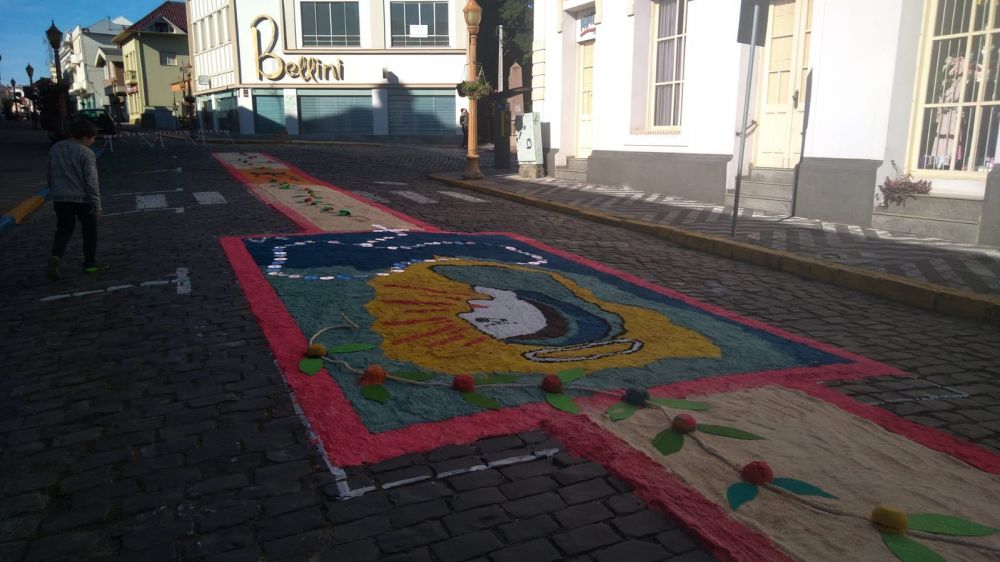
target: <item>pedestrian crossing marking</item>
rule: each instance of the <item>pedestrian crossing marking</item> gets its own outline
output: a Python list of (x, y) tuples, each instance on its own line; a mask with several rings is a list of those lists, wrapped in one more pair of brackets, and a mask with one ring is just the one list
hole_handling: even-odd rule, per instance
[(226, 204), (228, 202), (222, 194), (216, 191), (208, 191), (206, 192), (194, 192), (193, 195), (197, 202), (202, 205)]
[(439, 191), (438, 193), (458, 199), (469, 202), (478, 203), (486, 203), (487, 201), (479, 198), (462, 193), (458, 192), (450, 191)]
[(394, 191), (395, 194), (413, 201), (419, 204), (430, 204), (437, 203), (437, 201), (424, 196), (418, 193), (411, 191)]
[(166, 195), (161, 194), (154, 194), (150, 195), (135, 195), (136, 208), (137, 210), (158, 209), (167, 207)]

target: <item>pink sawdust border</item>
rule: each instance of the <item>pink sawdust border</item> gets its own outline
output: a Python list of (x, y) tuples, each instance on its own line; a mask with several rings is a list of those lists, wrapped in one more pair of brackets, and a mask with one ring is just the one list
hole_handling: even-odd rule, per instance
[[(318, 233), (324, 231), (303, 215), (291, 207), (281, 203), (269, 195), (266, 191), (255, 184), (245, 180), (242, 171), (222, 159), (217, 153), (212, 153), (213, 158), (237, 180), (244, 184), (256, 197), (291, 220), (303, 233)], [(416, 219), (405, 214), (319, 179), (307, 173), (300, 168), (264, 152), (257, 153), (287, 167), (291, 171), (301, 176), (311, 183), (331, 190), (405, 221), (427, 232), (441, 232), (439, 228), (423, 221)]]

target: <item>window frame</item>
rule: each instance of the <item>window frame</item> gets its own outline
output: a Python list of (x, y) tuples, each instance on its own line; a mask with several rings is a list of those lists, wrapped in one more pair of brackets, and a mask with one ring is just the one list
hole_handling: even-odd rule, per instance
[[(294, 4), (294, 16), (296, 35), (295, 44), (298, 49), (353, 49), (364, 48), (367, 42), (368, 36), (365, 24), (369, 19), (370, 12), (367, 8), (367, 3), (359, 0), (297, 0)], [(306, 45), (302, 9), (305, 3), (356, 4), (358, 16), (358, 43), (349, 45)], [(330, 37), (339, 37), (332, 34), (332, 22)], [(346, 34), (342, 37), (355, 37)], [(313, 35), (318, 37), (319, 33)]]
[[(679, 134), (683, 126), (684, 92), (687, 48), (689, 6), (687, 0), (674, 0), (678, 6), (683, 5), (683, 14), (682, 33), (659, 37), (659, 28), (660, 16), (663, 4), (672, 0), (655, 0), (652, 4), (650, 23), (650, 66), (648, 71), (647, 104), (646, 133), (659, 134)], [(670, 85), (680, 90), (680, 100), (678, 104), (677, 124), (663, 125), (656, 125), (656, 87)], [(674, 39), (681, 47), (675, 50), (673, 65), (675, 73), (674, 80), (657, 82), (658, 50), (659, 42)], [(677, 79), (678, 61), (680, 69), (680, 80)], [(674, 104), (671, 102), (671, 111)]]
[[(965, 109), (972, 108), (972, 122), (969, 134), (970, 145), (963, 148), (963, 153), (972, 155), (972, 167), (975, 168), (975, 159), (979, 146), (980, 123), (983, 111), (995, 107), (1000, 108), (1000, 96), (991, 101), (985, 100), (986, 86), (989, 74), (990, 48), (1000, 46), (1000, 2), (989, 0), (986, 5), (987, 18), (982, 30), (978, 31), (973, 30), (975, 18), (975, 1), (969, 19), (969, 25), (961, 32), (935, 35), (937, 12), (942, 0), (925, 3), (916, 81), (911, 109), (909, 139), (906, 162), (908, 171), (918, 178), (959, 180), (966, 179), (982, 180), (990, 170), (950, 169), (955, 163), (958, 146), (962, 131), (961, 118)], [(984, 79), (973, 100), (969, 102), (964, 101), (966, 88), (970, 77), (975, 77), (976, 73), (966, 61), (962, 77), (959, 100), (955, 102), (927, 102), (929, 77), (935, 42), (964, 38), (966, 42), (965, 50), (966, 56), (973, 51), (972, 46), (976, 37), (983, 37), (982, 48), (987, 58), (982, 62)], [(955, 132), (955, 147), (950, 149), (948, 169), (920, 168), (923, 149), (922, 137), (925, 126), (925, 110), (943, 106), (957, 107), (959, 123)], [(1000, 137), (1000, 123), (997, 123), (995, 136)], [(996, 138), (997, 148), (994, 153), (1000, 152), (1000, 138)], [(1000, 158), (993, 160), (993, 165), (1000, 164)], [(989, 132), (983, 141), (989, 143)], [(1000, 49), (996, 54), (1000, 60)], [(994, 41), (993, 35), (999, 36)]]
[[(160, 51), (160, 66), (180, 66), (179, 58), (179, 54), (176, 52)], [(170, 62), (172, 56), (173, 63)]]
[[(452, 48), (454, 44), (453, 31), (456, 24), (453, 6), (453, 0), (386, 0), (384, 4), (386, 49), (443, 49)], [(444, 12), (447, 17), (446, 30), (443, 36), (438, 28), (438, 33), (434, 35), (429, 34), (427, 39), (441, 37), (445, 37), (446, 41), (442, 44), (429, 44), (425, 45), (413, 44), (394, 44), (394, 37), (409, 37), (407, 28), (407, 34), (402, 36), (394, 36), (392, 32), (393, 23), (392, 18), (392, 8), (393, 4), (445, 4)], [(437, 12), (436, 7), (433, 11), (435, 19), (435, 27), (437, 28)], [(404, 28), (405, 26), (405, 7), (404, 9)], [(418, 7), (418, 16), (420, 11)]]

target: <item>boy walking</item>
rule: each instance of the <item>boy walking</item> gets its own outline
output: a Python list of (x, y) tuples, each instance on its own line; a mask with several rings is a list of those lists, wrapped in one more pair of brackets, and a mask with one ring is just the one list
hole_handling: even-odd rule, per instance
[(59, 271), (62, 258), (77, 221), (81, 224), (84, 249), (84, 273), (94, 273), (107, 268), (96, 263), (97, 235), (97, 220), (101, 212), (101, 204), (96, 157), (89, 147), (94, 143), (98, 130), (94, 124), (83, 119), (73, 123), (70, 130), (71, 138), (57, 143), (51, 148), (48, 169), (48, 184), (57, 220), (57, 228), (46, 275), (51, 282), (60, 279)]

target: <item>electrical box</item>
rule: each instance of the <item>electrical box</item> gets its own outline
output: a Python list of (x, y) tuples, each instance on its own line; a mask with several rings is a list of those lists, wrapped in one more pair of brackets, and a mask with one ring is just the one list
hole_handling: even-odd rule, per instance
[(519, 164), (544, 164), (540, 115), (536, 113), (527, 113), (516, 118), (515, 125), (517, 129), (516, 136), (517, 155)]

